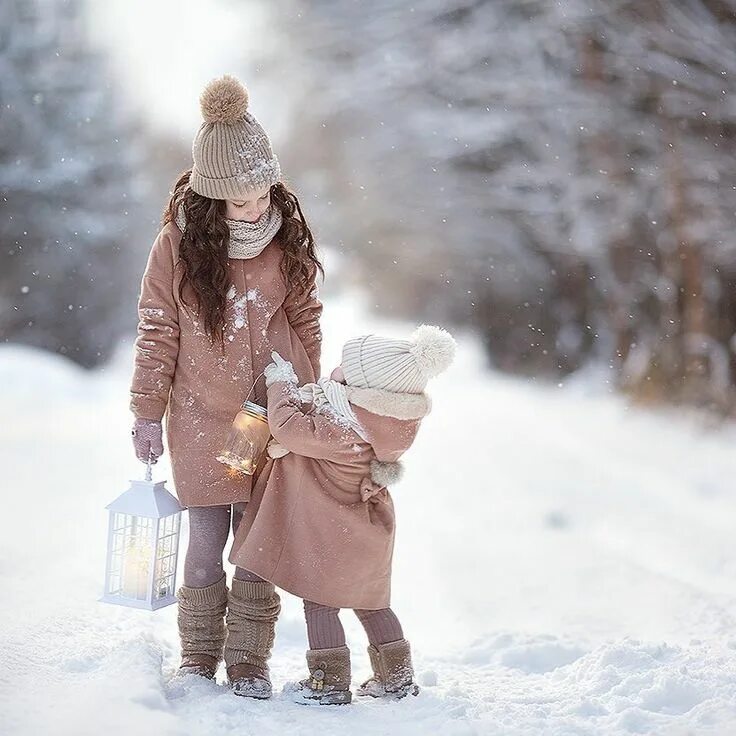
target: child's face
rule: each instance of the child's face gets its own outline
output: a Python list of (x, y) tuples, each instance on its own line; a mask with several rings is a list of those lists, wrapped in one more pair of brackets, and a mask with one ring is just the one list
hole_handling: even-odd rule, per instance
[(256, 222), (270, 205), (270, 188), (265, 188), (254, 193), (246, 199), (230, 200), (226, 200), (226, 216), (228, 219), (239, 220), (250, 222)]
[(345, 378), (343, 370), (341, 366), (337, 366), (332, 372), (330, 376), (331, 379), (340, 383), (346, 383)]

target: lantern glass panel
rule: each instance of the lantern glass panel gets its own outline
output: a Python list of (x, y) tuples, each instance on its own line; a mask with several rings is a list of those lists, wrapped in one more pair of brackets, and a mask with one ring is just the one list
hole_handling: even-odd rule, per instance
[(125, 547), (125, 533), (128, 522), (128, 515), (120, 513), (113, 513), (112, 518), (109, 570), (106, 592), (109, 595), (120, 595), (122, 590), (123, 560), (123, 555)]
[(153, 600), (159, 600), (172, 595), (174, 591), (178, 546), (178, 538), (180, 527), (180, 514), (174, 514), (160, 520), (156, 556), (153, 590)]

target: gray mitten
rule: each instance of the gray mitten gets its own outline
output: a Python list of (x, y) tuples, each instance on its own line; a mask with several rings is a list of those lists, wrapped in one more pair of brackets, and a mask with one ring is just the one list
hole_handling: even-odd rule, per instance
[(163, 454), (162, 431), (162, 425), (160, 421), (138, 418), (133, 425), (132, 434), (134, 448), (137, 458), (143, 462), (147, 463), (150, 457), (151, 462), (155, 463), (159, 457)]

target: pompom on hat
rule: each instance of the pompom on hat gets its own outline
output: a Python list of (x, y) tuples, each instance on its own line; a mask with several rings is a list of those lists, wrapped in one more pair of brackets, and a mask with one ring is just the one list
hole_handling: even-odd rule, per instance
[(456, 342), (448, 332), (436, 326), (420, 325), (408, 340), (393, 339), (372, 335), (361, 336), (347, 341), (343, 347), (341, 367), (348, 385), (361, 388), (380, 389), (398, 393), (422, 393), (429, 379), (446, 370), (453, 361), (456, 350)]
[(263, 189), (268, 189), (282, 179), (279, 161), (272, 151), (270, 140), (261, 126), (252, 114), (248, 112), (249, 95), (247, 91), (239, 81), (229, 74), (208, 83), (200, 97), (200, 106), (204, 121), (197, 132), (192, 148), (193, 165), (189, 185), (197, 194), (214, 199), (244, 199)]

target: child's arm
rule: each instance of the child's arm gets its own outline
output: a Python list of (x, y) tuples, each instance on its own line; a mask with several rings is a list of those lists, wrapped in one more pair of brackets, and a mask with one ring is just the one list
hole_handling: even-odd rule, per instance
[(320, 322), (323, 307), (318, 295), (317, 276), (317, 270), (315, 266), (311, 279), (304, 290), (297, 288), (291, 288), (284, 303), (284, 307), (289, 323), (303, 344), (313, 369), (315, 379), (320, 376), (320, 359), (322, 336)]
[(302, 410), (297, 385), (297, 378), (290, 363), (284, 360), (276, 353), (272, 353), (275, 362), (266, 367), (266, 376), (269, 426), (274, 439), (286, 449), (296, 454), (317, 459), (333, 459), (343, 451), (350, 440), (351, 430), (338, 424), (321, 414), (305, 414)]
[(177, 305), (174, 299), (174, 261), (170, 237), (162, 231), (154, 241), (142, 281), (138, 309), (139, 318), (137, 338), (135, 342), (135, 365), (131, 388), (130, 408), (136, 417), (159, 421), (165, 413), (179, 349), (179, 329)]

